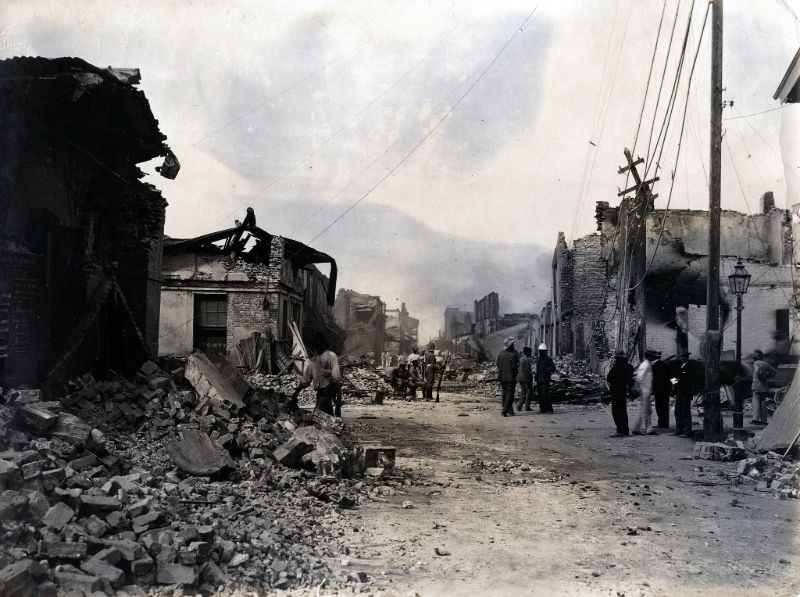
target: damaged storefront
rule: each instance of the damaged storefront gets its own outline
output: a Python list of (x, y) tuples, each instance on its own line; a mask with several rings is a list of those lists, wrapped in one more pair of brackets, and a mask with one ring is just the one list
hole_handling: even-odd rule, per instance
[[(163, 284), (161, 296), (160, 356), (185, 355), (195, 350), (227, 356), (253, 369), (260, 357), (259, 368), (267, 372), (285, 367), (290, 361), (293, 343), (293, 328), (308, 340), (313, 334), (322, 333), (335, 350), (341, 351), (343, 333), (334, 320), (333, 310), (338, 266), (333, 258), (297, 241), (273, 235), (255, 226), (255, 215), (249, 210), (248, 218), (239, 226), (190, 239), (166, 239), (164, 245)], [(326, 277), (315, 264), (326, 266), (330, 271)]]
[[(646, 254), (647, 273), (642, 293), (624, 282), (631, 261), (630, 236), (619, 213), (627, 206), (611, 207), (605, 202), (597, 202), (598, 232), (576, 240), (569, 247), (560, 233), (553, 258), (554, 290), (547, 319), (552, 327), (552, 343), (558, 354), (573, 354), (597, 364), (618, 347), (635, 354), (642, 326), (638, 301), (644, 296), (647, 344), (667, 357), (684, 348), (699, 356), (703, 354), (707, 273), (707, 212), (698, 210), (653, 211), (647, 215)], [(721, 328), (723, 332), (723, 360), (735, 353), (735, 295), (729, 294), (727, 279), (740, 257), (753, 277), (745, 302), (742, 352), (746, 355), (758, 348), (771, 352), (789, 353), (795, 332), (790, 311), (792, 288), (792, 243), (791, 222), (786, 211), (775, 207), (771, 192), (762, 196), (760, 213), (750, 215), (728, 210), (722, 212), (721, 240), (722, 256), (720, 279)]]
[(140, 180), (145, 175), (136, 165), (163, 155), (162, 176), (175, 179), (180, 164), (167, 146), (144, 93), (135, 87), (140, 81), (139, 69), (98, 68), (78, 58), (15, 58), (0, 61), (0, 141), (4, 158), (0, 164), (0, 384), (58, 384), (76, 372), (96, 371), (130, 373), (157, 350), (162, 240), (166, 202), (157, 188)]

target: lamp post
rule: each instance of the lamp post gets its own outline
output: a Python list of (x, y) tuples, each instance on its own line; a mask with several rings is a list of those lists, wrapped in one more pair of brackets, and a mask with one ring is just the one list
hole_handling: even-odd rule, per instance
[[(741, 325), (743, 305), (742, 296), (747, 293), (751, 277), (744, 266), (740, 257), (732, 273), (728, 277), (730, 291), (736, 295), (737, 299), (736, 356), (737, 374), (741, 367), (742, 353), (742, 336)], [(733, 422), (734, 434), (743, 429), (743, 388), (737, 387), (734, 396), (735, 401)]]

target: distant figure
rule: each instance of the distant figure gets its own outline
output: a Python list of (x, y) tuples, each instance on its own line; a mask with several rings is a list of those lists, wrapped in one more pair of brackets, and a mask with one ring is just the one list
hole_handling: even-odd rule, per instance
[(614, 362), (607, 376), (611, 398), (612, 415), (616, 428), (616, 433), (612, 434), (612, 438), (629, 436), (629, 425), (627, 409), (628, 392), (633, 383), (633, 368), (628, 362), (625, 352), (621, 350), (616, 350)]
[(652, 389), (657, 417), (657, 423), (656, 427), (663, 429), (669, 429), (669, 399), (672, 388), (669, 366), (661, 359), (662, 354), (659, 350), (654, 353), (654, 359), (652, 363), (653, 385)]
[(645, 356), (636, 370), (635, 375), (635, 383), (640, 395), (640, 410), (632, 429), (632, 435), (658, 435), (651, 423), (651, 406), (652, 398), (653, 376), (651, 360), (656, 356), (654, 351), (647, 349), (645, 352)]
[(409, 373), (416, 372), (418, 376), (420, 375), (421, 359), (422, 358), (418, 351), (418, 349), (415, 345), (412, 349), (411, 353), (408, 355), (407, 360), (409, 367)]
[(777, 372), (764, 358), (762, 350), (755, 350), (753, 354), (752, 404), (753, 419), (751, 424), (766, 425), (768, 417), (766, 402), (769, 397), (770, 393), (769, 379), (775, 376)]
[(433, 388), (435, 384), (438, 367), (434, 359), (434, 361), (425, 365), (423, 383), (423, 396), (425, 400), (433, 400)]
[(253, 207), (248, 207), (246, 211), (246, 216), (244, 220), (240, 226), (247, 227), (256, 227), (256, 219)]
[(497, 358), (498, 376), (502, 391), (502, 416), (513, 416), (513, 409), (514, 393), (517, 381), (519, 362), (519, 355), (514, 346), (514, 339), (509, 337), (504, 342), (505, 349), (499, 353)]
[(527, 411), (531, 411), (531, 401), (533, 389), (533, 366), (532, 349), (527, 346), (523, 348), (523, 355), (520, 360), (517, 380), (520, 387), (520, 393), (519, 400), (517, 404), (517, 409), (522, 412), (523, 408)]
[(409, 382), (409, 375), (406, 363), (401, 363), (392, 372), (390, 380), (392, 385), (397, 393), (403, 398), (405, 397)]
[(293, 402), (296, 403), (297, 397), (301, 391), (312, 384), (316, 392), (316, 408), (332, 416), (341, 417), (341, 373), (337, 355), (327, 348), (327, 342), (322, 334), (316, 334), (309, 346), (312, 354), (306, 364), (301, 382), (294, 392)]
[(541, 343), (538, 348), (538, 357), (536, 363), (536, 367), (535, 380), (538, 394), (540, 413), (553, 413), (552, 400), (550, 393), (550, 388), (551, 376), (556, 370), (555, 364), (553, 360), (548, 354), (547, 344)]
[(675, 405), (675, 431), (673, 435), (687, 437), (692, 437), (692, 426), (691, 403), (693, 392), (693, 374), (691, 362), (689, 358), (691, 353), (685, 349), (681, 349), (678, 354), (679, 360), (679, 371), (677, 377), (672, 381), (674, 388), (676, 400)]

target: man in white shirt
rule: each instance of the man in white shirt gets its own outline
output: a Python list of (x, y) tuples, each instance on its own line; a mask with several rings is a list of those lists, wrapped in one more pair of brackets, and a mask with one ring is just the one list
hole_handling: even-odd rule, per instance
[(295, 391), (294, 396), (295, 401), (301, 391), (307, 387), (312, 386), (317, 393), (316, 408), (330, 415), (341, 417), (341, 372), (337, 355), (327, 348), (327, 342), (321, 333), (314, 337), (310, 346), (311, 354), (305, 365), (302, 381)]
[(659, 435), (653, 428), (651, 420), (652, 385), (653, 377), (651, 360), (656, 358), (656, 352), (648, 349), (645, 352), (645, 357), (641, 362), (635, 372), (635, 383), (640, 395), (640, 411), (634, 424), (631, 431), (633, 435)]

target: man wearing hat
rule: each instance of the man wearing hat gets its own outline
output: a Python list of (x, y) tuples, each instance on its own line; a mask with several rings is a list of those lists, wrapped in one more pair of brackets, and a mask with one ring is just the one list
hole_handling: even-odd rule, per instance
[(653, 385), (652, 391), (654, 396), (655, 408), (657, 416), (657, 423), (656, 427), (663, 429), (669, 429), (669, 398), (672, 388), (669, 366), (661, 359), (662, 355), (661, 351), (654, 351), (654, 359), (652, 363)]
[(691, 362), (689, 359), (691, 353), (683, 347), (678, 353), (679, 361), (679, 369), (677, 377), (672, 382), (674, 385), (676, 400), (675, 405), (675, 421), (676, 425), (674, 435), (687, 437), (691, 437), (692, 433), (692, 426), (691, 403), (693, 392), (693, 374)]
[(621, 350), (616, 350), (614, 362), (607, 376), (611, 398), (612, 415), (617, 431), (609, 437), (627, 437), (629, 433), (629, 425), (627, 411), (627, 402), (628, 392), (633, 383), (633, 369), (627, 360), (625, 352)]
[(537, 385), (537, 389), (540, 409), (540, 413), (552, 413), (553, 409), (549, 389), (552, 374), (556, 371), (556, 368), (553, 359), (547, 354), (548, 350), (546, 344), (543, 343), (538, 346), (538, 355), (536, 365), (535, 381)]
[(764, 355), (762, 351), (758, 349), (753, 352), (753, 376), (751, 388), (752, 390), (752, 406), (753, 424), (766, 425), (768, 416), (766, 402), (769, 397), (770, 391), (768, 380), (776, 374), (776, 370), (764, 359)]
[(635, 383), (640, 395), (640, 411), (634, 424), (632, 430), (632, 435), (659, 435), (653, 428), (651, 421), (651, 409), (653, 378), (652, 365), (651, 360), (657, 356), (654, 350), (646, 349), (645, 355), (635, 373)]
[(519, 355), (514, 346), (514, 338), (510, 337), (504, 341), (505, 349), (499, 353), (497, 359), (498, 377), (502, 390), (502, 416), (513, 416), (513, 406), (514, 396), (517, 380), (519, 364)]

